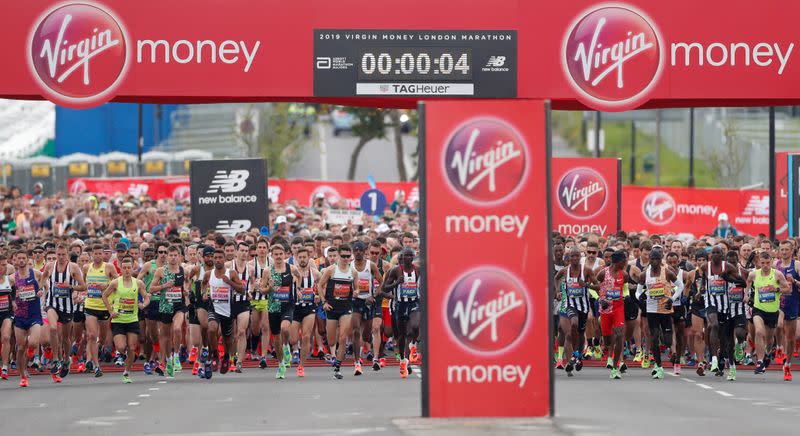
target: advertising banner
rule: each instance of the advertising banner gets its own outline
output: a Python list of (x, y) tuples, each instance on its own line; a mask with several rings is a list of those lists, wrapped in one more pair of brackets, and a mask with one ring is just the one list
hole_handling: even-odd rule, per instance
[(800, 187), (797, 185), (800, 184), (800, 156), (794, 154), (790, 154), (786, 157), (787, 161), (786, 167), (788, 175), (787, 180), (788, 196), (788, 237), (796, 237), (800, 232)]
[(788, 188), (787, 184), (788, 178), (788, 159), (787, 161), (788, 152), (775, 152), (775, 162), (776, 166), (775, 171), (776, 200), (775, 233), (777, 238), (786, 238), (788, 229)]
[(550, 265), (548, 208), (541, 206), (549, 204), (549, 108), (543, 101), (485, 101), (481, 102), (427, 102), (420, 105), (424, 141), (421, 190), (426, 193), (422, 212), (424, 255), (422, 278), (423, 312), (423, 416), (438, 417), (479, 416), (545, 416), (551, 413), (550, 310), (549, 274), (541, 274)]
[(192, 161), (190, 171), (192, 224), (199, 227), (202, 232), (213, 230), (230, 235), (249, 230), (253, 227), (260, 227), (268, 224), (266, 185), (266, 168), (264, 159), (232, 159), (228, 160), (200, 160)]
[(620, 180), (621, 160), (614, 158), (552, 158), (551, 190), (554, 198), (551, 208), (553, 229), (564, 235), (571, 235), (583, 233), (591, 233), (605, 235), (618, 231), (620, 223)]
[[(283, 203), (293, 200), (302, 206), (310, 206), (318, 196), (323, 196), (331, 206), (344, 209), (357, 209), (361, 207), (360, 202), (361, 196), (372, 187), (366, 182), (344, 181), (324, 181), (293, 179), (269, 179), (269, 192), (270, 200), (274, 203)], [(395, 200), (398, 194), (402, 193), (405, 197), (406, 203), (413, 209), (418, 209), (419, 191), (415, 182), (376, 182), (376, 188), (382, 192), (390, 204)]]
[(622, 190), (622, 229), (637, 231), (645, 230), (651, 233), (686, 233), (698, 236), (712, 233), (718, 222), (719, 214), (724, 213), (728, 215), (730, 223), (741, 233), (751, 234), (768, 233), (769, 221), (769, 195), (767, 190), (706, 189), (675, 187), (651, 187), (625, 186)]
[(110, 196), (114, 196), (118, 194), (131, 195), (137, 198), (144, 195), (156, 200), (172, 198), (178, 201), (189, 200), (189, 177), (183, 176), (168, 177), (116, 178), (72, 178), (68, 180), (67, 188), (70, 193), (77, 194), (85, 192)]

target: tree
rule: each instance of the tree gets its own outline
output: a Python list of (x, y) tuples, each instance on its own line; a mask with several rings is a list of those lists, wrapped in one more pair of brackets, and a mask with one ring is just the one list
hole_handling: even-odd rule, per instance
[(348, 107), (344, 109), (355, 116), (357, 120), (356, 124), (352, 128), (353, 134), (359, 138), (356, 146), (351, 155), (348, 172), (348, 180), (354, 180), (359, 156), (365, 145), (370, 141), (374, 139), (382, 139), (386, 137), (386, 124), (385, 122), (386, 110), (377, 108)]
[(712, 150), (705, 153), (705, 159), (710, 171), (714, 174), (721, 187), (735, 188), (740, 186), (740, 182), (747, 162), (746, 149), (746, 145), (738, 136), (739, 129), (735, 120), (723, 120), (722, 123), (724, 139), (721, 150)]
[[(278, 103), (262, 107), (248, 106), (243, 116), (244, 121), (237, 130), (235, 137), (246, 146), (250, 156), (263, 156), (267, 161), (268, 178), (285, 178), (289, 169), (301, 159), (300, 153), (304, 138), (303, 127), (300, 123), (291, 123), (289, 119), (289, 105), (285, 103)], [(257, 130), (251, 121), (253, 116), (258, 118), (258, 127)]]

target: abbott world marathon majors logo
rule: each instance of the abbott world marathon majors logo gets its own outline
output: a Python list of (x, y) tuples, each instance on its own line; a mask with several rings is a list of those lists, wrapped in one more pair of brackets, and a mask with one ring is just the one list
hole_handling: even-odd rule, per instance
[(595, 8), (580, 16), (570, 27), (563, 43), (562, 65), (569, 80), (578, 93), (579, 100), (593, 108), (606, 111), (621, 111), (634, 108), (645, 101), (649, 92), (656, 83), (663, 67), (663, 51), (661, 39), (652, 21), (641, 12), (631, 7), (614, 5)]
[(115, 90), (123, 79), (129, 63), (130, 48), (124, 27), (109, 11), (96, 5), (87, 3), (74, 3), (58, 6), (44, 14), (30, 35), (28, 61), (33, 74), (47, 98), (58, 104), (73, 107), (84, 107), (95, 106), (111, 99)]
[[(452, 337), (468, 352), (484, 356), (498, 356), (514, 347), (526, 332), (532, 312), (527, 292), (519, 280), (506, 271), (502, 271), (492, 267), (481, 267), (467, 273), (458, 280), (448, 294), (445, 306), (447, 325)], [(521, 388), (525, 383), (531, 366), (511, 365), (454, 365), (448, 367), (448, 381), (452, 383), (471, 383), (502, 382), (517, 383)]]
[(572, 169), (563, 175), (557, 187), (557, 193), (560, 205), (563, 211), (573, 218), (582, 219), (592, 218), (602, 211), (606, 204), (608, 187), (606, 180), (602, 175), (590, 168), (581, 167)]

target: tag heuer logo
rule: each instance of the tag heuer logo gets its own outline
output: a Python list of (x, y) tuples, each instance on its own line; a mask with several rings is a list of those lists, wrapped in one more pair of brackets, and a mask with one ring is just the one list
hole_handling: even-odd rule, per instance
[(220, 220), (216, 227), (216, 231), (225, 235), (234, 236), (239, 233), (248, 231), (252, 226), (250, 220)]
[(229, 193), (240, 192), (247, 186), (246, 181), (249, 177), (249, 170), (231, 170), (229, 173), (224, 170), (218, 170), (215, 175), (206, 193), (220, 193), (218, 192)]

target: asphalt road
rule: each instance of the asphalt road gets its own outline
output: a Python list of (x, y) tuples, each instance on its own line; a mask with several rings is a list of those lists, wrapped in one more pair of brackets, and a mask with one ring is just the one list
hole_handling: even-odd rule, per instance
[(285, 380), (274, 380), (275, 370), (246, 369), (243, 374), (215, 374), (211, 380), (199, 380), (186, 369), (173, 379), (134, 373), (134, 384), (122, 385), (120, 374), (110, 373), (96, 379), (88, 375), (70, 375), (60, 385), (53, 384), (47, 376), (31, 377), (28, 389), (18, 388), (19, 379), (15, 377), (0, 383), (0, 415), (4, 434), (149, 435), (180, 436), (309, 435), (361, 434), (396, 435), (402, 434), (392, 422), (392, 418), (420, 416), (420, 378), (413, 374), (407, 380), (400, 379), (398, 367), (386, 367), (378, 373), (368, 369), (363, 376), (353, 378), (352, 367), (344, 367), (344, 380), (333, 380), (330, 368), (306, 368), (306, 378), (298, 380), (292, 367)]

